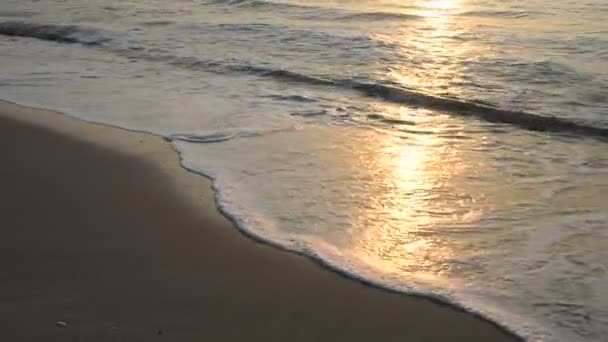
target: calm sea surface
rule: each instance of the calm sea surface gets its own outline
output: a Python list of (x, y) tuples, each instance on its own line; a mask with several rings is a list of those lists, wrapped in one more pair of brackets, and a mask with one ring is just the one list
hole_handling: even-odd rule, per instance
[(91, 121), (159, 134), (169, 138), (181, 154), (184, 167), (213, 178), (219, 206), (248, 234), (320, 260), (333, 269), (380, 286), (439, 299), (480, 314), (533, 341), (602, 341), (608, 334), (608, 2), (603, 0), (522, 1), (474, 0), (324, 0), (214, 0), (103, 0), (97, 1), (3, 0), (0, 6), (0, 99), (56, 110)]

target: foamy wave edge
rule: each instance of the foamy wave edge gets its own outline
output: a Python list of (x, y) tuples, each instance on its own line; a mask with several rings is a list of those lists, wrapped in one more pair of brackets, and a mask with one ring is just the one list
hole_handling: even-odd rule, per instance
[[(211, 181), (214, 198), (219, 212), (231, 222), (239, 231), (252, 240), (263, 243), (272, 247), (303, 256), (324, 267), (344, 277), (381, 290), (424, 298), (440, 304), (450, 306), (492, 323), (498, 328), (508, 333), (526, 340), (530, 340), (549, 335), (548, 330), (538, 326), (538, 330), (524, 329), (520, 328), (492, 315), (487, 314), (482, 310), (457, 299), (450, 293), (441, 293), (406, 287), (381, 280), (378, 273), (373, 271), (370, 266), (363, 263), (359, 265), (340, 263), (338, 253), (326, 243), (321, 240), (302, 236), (298, 238), (281, 236), (273, 229), (268, 226), (272, 223), (252, 213), (248, 214), (241, 214), (237, 208), (238, 204), (231, 200), (218, 177), (213, 171), (198, 169), (189, 164), (178, 145), (191, 142), (179, 139), (172, 139), (172, 136), (107, 122), (93, 120), (74, 113), (70, 109), (45, 106), (38, 103), (18, 101), (2, 96), (0, 101), (14, 104), (25, 107), (50, 111), (77, 120), (92, 124), (96, 124), (127, 131), (148, 134), (160, 137), (169, 142), (179, 157), (181, 167), (190, 172), (206, 178)], [(256, 221), (264, 220), (267, 225), (256, 226)]]
[(494, 313), (483, 308), (451, 291), (436, 289), (425, 289), (415, 285), (411, 286), (392, 282), (385, 277), (371, 265), (352, 255), (347, 256), (354, 257), (354, 261), (344, 259), (345, 254), (340, 252), (329, 244), (320, 239), (308, 236), (292, 236), (279, 233), (272, 227), (273, 223), (264, 217), (253, 212), (245, 213), (238, 209), (239, 205), (230, 198), (229, 192), (216, 173), (210, 170), (199, 169), (188, 163), (183, 157), (179, 144), (188, 142), (180, 141), (175, 141), (173, 145), (179, 155), (181, 166), (191, 172), (211, 180), (216, 203), (220, 213), (234, 224), (237, 229), (246, 236), (251, 239), (279, 249), (306, 257), (318, 265), (349, 279), (377, 289), (404, 295), (423, 298), (439, 304), (449, 306), (494, 324), (497, 328), (523, 340), (541, 340), (562, 341), (559, 337), (554, 335), (550, 329), (539, 324), (529, 325), (530, 319), (524, 318), (517, 318), (510, 314), (496, 309)]

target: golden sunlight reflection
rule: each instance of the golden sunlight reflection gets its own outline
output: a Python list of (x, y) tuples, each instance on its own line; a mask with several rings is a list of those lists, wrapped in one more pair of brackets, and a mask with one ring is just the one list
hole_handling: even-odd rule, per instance
[[(442, 119), (442, 115), (428, 115), (404, 106), (399, 113), (383, 112), (382, 108), (374, 109), (386, 116), (416, 122), (416, 129), (427, 127), (426, 132), (415, 132), (398, 137), (389, 135), (382, 137), (387, 141), (366, 143), (383, 147), (361, 156), (359, 163), (378, 180), (366, 203), (357, 214), (357, 225), (364, 227), (354, 243), (356, 249), (365, 253), (376, 266), (392, 268), (398, 265), (398, 272), (436, 274), (449, 273), (455, 259), (466, 258), (466, 248), (458, 245), (461, 240), (453, 236), (469, 228), (490, 209), (483, 199), (485, 191), (475, 180), (475, 174), (495, 172), (482, 155), (473, 152), (481, 143), (477, 135), (465, 140), (454, 139), (453, 132), (464, 132), (466, 127), (452, 127), (444, 130), (442, 125), (453, 125), (455, 121)], [(373, 39), (400, 47), (396, 59), (404, 62), (391, 64), (381, 78), (388, 78), (402, 85), (438, 96), (466, 97), (460, 85), (469, 82), (466, 59), (492, 52), (482, 46), (476, 46), (458, 36), (466, 34), (473, 23), (466, 18), (453, 15), (464, 7), (462, 0), (431, 0), (417, 3), (422, 9), (419, 14), (426, 18), (415, 23), (404, 22), (371, 35)], [(428, 122), (417, 122), (424, 116)]]
[(474, 40), (463, 39), (477, 24), (472, 19), (454, 14), (463, 10), (464, 4), (458, 0), (433, 0), (418, 3), (422, 9), (417, 13), (426, 19), (413, 23), (405, 22), (373, 33), (370, 37), (383, 43), (400, 46), (396, 53), (396, 60), (404, 61), (388, 66), (384, 75), (377, 75), (382, 78), (386, 77), (404, 86), (441, 96), (461, 97), (463, 90), (471, 88), (461, 86), (471, 82), (471, 73), (468, 69), (470, 59), (482, 58), (487, 55), (492, 53), (492, 48), (488, 46), (482, 46)]
[(430, 0), (426, 5), (426, 7), (430, 8), (441, 9), (448, 9), (456, 7), (458, 5), (456, 0)]
[[(376, 184), (367, 199), (367, 204), (357, 212), (355, 225), (364, 227), (354, 243), (356, 249), (369, 257), (369, 262), (393, 272), (397, 264), (400, 272), (412, 273), (441, 274), (449, 271), (454, 254), (455, 242), (450, 240), (450, 233), (458, 233), (480, 218), (484, 211), (483, 206), (476, 197), (482, 191), (477, 191), (466, 178), (485, 168), (481, 161), (471, 156), (465, 156), (465, 151), (462, 147), (438, 134), (420, 134), (406, 140), (391, 136), (383, 136), (384, 142), (366, 142), (370, 144), (382, 147), (373, 153), (367, 153), (360, 156), (359, 164), (374, 176)], [(441, 126), (440, 117), (437, 124)]]

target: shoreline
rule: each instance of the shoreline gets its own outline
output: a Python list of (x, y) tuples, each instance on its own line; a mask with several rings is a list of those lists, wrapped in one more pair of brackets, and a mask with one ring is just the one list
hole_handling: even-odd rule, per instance
[[(247, 236), (218, 210), (210, 179), (181, 168), (178, 154), (170, 143), (160, 137), (80, 120), (58, 113), (0, 101), (0, 137), (7, 167), (0, 171), (1, 186), (6, 189), (0, 199), (4, 211), (1, 225), (10, 228), (0, 232), (0, 256), (7, 271), (0, 279), (0, 331), (6, 331), (9, 337), (31, 340), (64, 340), (67, 336), (94, 340), (119, 339), (144, 341), (159, 335), (174, 340), (339, 340), (400, 339), (413, 341), (476, 340), (513, 341), (521, 340), (494, 322), (429, 298), (390, 291), (338, 273), (315, 260), (276, 248)], [(68, 327), (56, 328), (55, 322), (69, 321)]]

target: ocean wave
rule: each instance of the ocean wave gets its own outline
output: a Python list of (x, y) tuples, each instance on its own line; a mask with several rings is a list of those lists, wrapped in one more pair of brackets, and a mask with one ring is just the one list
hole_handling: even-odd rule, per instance
[(319, 7), (309, 6), (302, 5), (261, 0), (212, 0), (207, 2), (207, 4), (244, 8), (248, 8), (271, 11), (289, 12), (294, 15), (311, 14), (309, 15), (319, 14), (318, 20), (319, 19), (324, 16), (320, 15), (325, 11), (330, 10)]
[(155, 62), (160, 62), (187, 69), (198, 70), (220, 74), (237, 73), (254, 75), (294, 83), (303, 83), (312, 85), (331, 86), (337, 85), (337, 82), (332, 80), (303, 74), (283, 69), (261, 66), (252, 65), (244, 61), (236, 60), (235, 59), (222, 61), (216, 60), (205, 60), (193, 57), (183, 57), (164, 54), (149, 54), (144, 50), (138, 48), (136, 49), (122, 49), (115, 51), (125, 57), (142, 59)]
[(218, 24), (191, 22), (179, 25), (178, 29), (189, 33), (210, 35), (215, 34), (222, 37), (217, 43), (232, 42), (242, 42), (246, 47), (257, 40), (262, 40), (269, 45), (275, 45), (282, 48), (289, 43), (289, 50), (300, 53), (320, 53), (325, 50), (342, 50), (349, 51), (362, 58), (366, 57), (363, 52), (369, 49), (389, 49), (398, 48), (398, 44), (376, 40), (365, 34), (347, 34), (343, 32), (328, 32), (311, 28), (297, 28), (279, 23), (270, 24), (266, 23), (224, 23)]
[(362, 20), (366, 21), (387, 20), (398, 20), (419, 19), (424, 17), (412, 14), (384, 12), (360, 12), (337, 8), (309, 6), (296, 4), (283, 3), (261, 0), (213, 0), (206, 3), (211, 4), (227, 6), (235, 6), (241, 8), (250, 8), (286, 12), (302, 19), (327, 20)]
[[(238, 73), (273, 79), (278, 81), (336, 88), (356, 91), (365, 96), (377, 98), (390, 102), (440, 111), (449, 114), (471, 117), (494, 123), (508, 124), (525, 130), (571, 134), (590, 137), (608, 141), (608, 128), (600, 127), (559, 117), (542, 115), (521, 111), (498, 108), (484, 103), (455, 98), (449, 98), (423, 93), (393, 85), (384, 84), (379, 80), (364, 82), (351, 79), (339, 79), (305, 74), (277, 67), (254, 65), (248, 62), (234, 59), (228, 60), (208, 60), (195, 57), (174, 56), (169, 53), (159, 54), (145, 48), (132, 46), (128, 48), (121, 47), (104, 46), (107, 50), (129, 58), (141, 59), (168, 64), (178, 67), (222, 74)], [(0, 23), (0, 34), (12, 36), (22, 36), (68, 43), (80, 43), (84, 45), (98, 45), (109, 40), (106, 36), (95, 30), (71, 25), (47, 25), (10, 21)]]
[(285, 70), (270, 70), (263, 68), (252, 67), (243, 69), (249, 72), (255, 72), (260, 76), (273, 78), (286, 81), (336, 87), (355, 90), (366, 96), (380, 98), (390, 102), (436, 110), (449, 114), (472, 117), (493, 123), (509, 124), (516, 127), (532, 131), (574, 134), (596, 138), (608, 141), (608, 128), (598, 127), (588, 124), (554, 116), (547, 116), (528, 112), (504, 109), (490, 106), (478, 101), (468, 101), (460, 99), (440, 97), (394, 86), (386, 85), (379, 83), (367, 83), (351, 80), (336, 80), (319, 78), (300, 74)]
[(401, 88), (374, 83), (365, 83), (346, 81), (343, 85), (357, 90), (369, 96), (379, 97), (388, 101), (410, 105), (441, 111), (446, 113), (472, 117), (495, 123), (509, 124), (526, 130), (548, 132), (576, 134), (597, 138), (608, 141), (608, 128), (597, 127), (584, 123), (580, 123), (563, 118), (542, 115), (520, 111), (510, 110), (487, 106), (476, 102), (450, 98), (439, 97)]
[(312, 111), (294, 112), (290, 114), (293, 116), (298, 116), (307, 118), (326, 115), (328, 114), (328, 111), (326, 110), (318, 110), (316, 111)]
[(361, 12), (359, 13), (344, 14), (340, 19), (355, 19), (368, 20), (366, 21), (373, 20), (401, 20), (422, 19), (423, 17), (418, 15), (401, 13), (379, 12)]
[(536, 12), (525, 11), (511, 10), (502, 10), (504, 11), (496, 10), (479, 10), (473, 11), (462, 12), (457, 15), (463, 16), (478, 17), (492, 17), (511, 18), (515, 19), (524, 18), (541, 14), (542, 13)]
[(288, 95), (276, 94), (272, 94), (270, 95), (266, 95), (262, 97), (268, 98), (279, 101), (301, 102), (305, 103), (309, 103), (318, 102), (318, 100), (314, 98), (302, 95)]
[(41, 24), (31, 23), (20, 21), (6, 21), (0, 23), (0, 35), (20, 37), (33, 38), (64, 43), (77, 43), (85, 45), (98, 45), (111, 40), (109, 37), (102, 35), (99, 31), (74, 25)]

